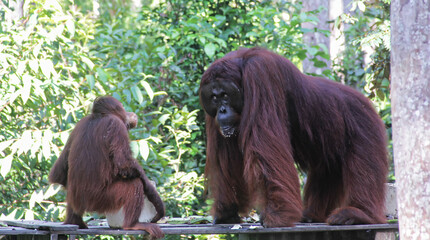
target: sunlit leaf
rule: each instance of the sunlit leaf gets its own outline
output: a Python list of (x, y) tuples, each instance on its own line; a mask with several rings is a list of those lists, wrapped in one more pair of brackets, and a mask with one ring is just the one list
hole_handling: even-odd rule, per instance
[(159, 122), (160, 120), (161, 124), (165, 124), (166, 120), (167, 120), (171, 117), (170, 116), (169, 114), (164, 114), (159, 118)]
[(141, 140), (140, 142), (139, 140), (139, 145), (140, 149), (139, 147), (140, 154), (145, 161), (148, 159), (149, 153), (149, 149), (148, 142), (145, 140)]
[(58, 25), (56, 26), (58, 27), (56, 27), (50, 32), (49, 33), (47, 36), (47, 38), (51, 41), (55, 41), (57, 37), (59, 37), (61, 35), (64, 30), (65, 26), (62, 24)]
[(69, 33), (70, 33), (71, 37), (73, 37), (75, 33), (75, 27), (74, 22), (70, 19), (69, 19), (65, 22), (67, 23), (65, 23)]
[(112, 95), (113, 97), (120, 101), (121, 101), (121, 96), (116, 92), (115, 91)]
[(34, 212), (32, 210), (28, 209), (26, 209), (25, 212), (25, 220), (34, 220)]
[(50, 144), (52, 141), (52, 132), (49, 130), (45, 130), (44, 133), (44, 135), (42, 139), (42, 153), (45, 158), (45, 159), (49, 159), (51, 154), (51, 148)]
[(63, 144), (67, 144), (66, 143), (69, 137), (70, 133), (69, 131), (63, 131), (62, 133), (61, 131), (60, 138)]
[(90, 87), (90, 89), (93, 89), (95, 84), (95, 79), (93, 75), (86, 75), (86, 78), (88, 83)]
[(35, 157), (37, 152), (41, 151), (40, 150), (40, 147), (42, 144), (41, 140), (41, 132), (39, 131), (35, 131), (40, 133), (36, 135), (40, 136), (40, 137), (36, 137), (35, 136), (34, 132), (33, 134), (33, 143), (30, 150), (31, 156), (31, 157)]
[(214, 54), (215, 54), (216, 48), (215, 44), (211, 43), (209, 43), (205, 45), (204, 48), (205, 53), (207, 54), (209, 58), (213, 58)]
[(41, 59), (39, 62), (40, 67), (44, 76), (48, 79), (50, 79), (52, 71), (53, 73), (54, 71), (54, 66), (51, 60), (47, 59)]
[(360, 1), (357, 2), (359, 10), (362, 12), (364, 12), (366, 10), (366, 6), (365, 6), (364, 2)]
[(21, 137), (20, 141), (20, 145), (21, 145), (19, 150), (18, 153), (19, 154), (23, 153), (27, 153), (30, 149), (32, 145), (32, 135), (30, 130), (25, 130), (27, 131), (24, 131)]
[(38, 60), (34, 59), (33, 59), (29, 61), (29, 65), (32, 70), (36, 73), (38, 72), (39, 67)]
[(36, 45), (33, 50), (33, 54), (35, 58), (36, 57), (37, 58), (40, 52), (41, 48), (41, 44), (36, 44)]
[(140, 104), (141, 104), (143, 100), (143, 96), (139, 88), (135, 85), (132, 88), (131, 86), (131, 91), (135, 100)]
[(389, 87), (390, 83), (388, 79), (383, 79), (381, 83), (381, 86), (384, 87)]
[(29, 99), (31, 87), (32, 82), (31, 80), (31, 76), (27, 74), (25, 74), (22, 78), (24, 85), (21, 92), (21, 99), (23, 100), (23, 104), (26, 104), (27, 100)]
[(13, 154), (11, 154), (0, 160), (0, 165), (1, 169), (0, 172), (3, 177), (4, 179), (9, 172), (12, 164), (13, 157)]
[(107, 74), (105, 70), (101, 68), (97, 68), (96, 70), (100, 79), (103, 83), (106, 83), (108, 81), (109, 77), (108, 72)]
[(154, 94), (154, 93), (151, 87), (148, 82), (144, 81), (141, 81), (142, 85), (145, 89), (145, 90), (147, 93), (151, 101), (153, 100)]
[(128, 103), (132, 102), (131, 101), (131, 94), (130, 90), (126, 89), (125, 90), (124, 88), (123, 93), (126, 97)]
[(35, 203), (39, 203), (43, 201), (44, 199), (44, 195), (42, 190), (36, 190), (38, 191), (34, 191), (31, 196), (29, 203), (29, 208), (31, 209), (35, 207)]
[(43, 195), (43, 199), (47, 199), (53, 196), (57, 193), (62, 189), (61, 185), (53, 185), (53, 184), (49, 186), (47, 190)]
[(18, 64), (16, 72), (18, 75), (22, 75), (24, 73), (27, 63), (27, 61), (19, 61)]
[(317, 47), (315, 46), (308, 48), (308, 53), (311, 55), (316, 55), (316, 54), (318, 51)]
[(95, 65), (90, 59), (85, 56), (81, 56), (83, 55), (79, 56), (81, 57), (81, 59), (89, 68), (91, 70), (93, 69)]
[(133, 154), (133, 158), (137, 158), (137, 157), (139, 153), (139, 147), (137, 142), (136, 141), (132, 141), (130, 144), (130, 148), (131, 148)]
[(9, 140), (1, 142), (0, 143), (0, 155), (4, 150), (5, 149), (11, 145), (15, 140)]
[(198, 38), (201, 44), (204, 45), (206, 42), (206, 38), (203, 37), (201, 36)]

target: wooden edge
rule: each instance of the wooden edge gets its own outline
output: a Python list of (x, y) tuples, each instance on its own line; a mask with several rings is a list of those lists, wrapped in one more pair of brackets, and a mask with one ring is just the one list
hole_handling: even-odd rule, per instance
[(48, 235), (51, 233), (48, 231), (44, 230), (30, 229), (19, 227), (0, 227), (0, 236), (3, 235)]
[(2, 222), (8, 225), (8, 226), (12, 226), (25, 228), (30, 229), (47, 230), (54, 231), (61, 230), (65, 230), (74, 231), (79, 229), (78, 225), (66, 224), (61, 223), (63, 222), (50, 222), (38, 220), (6, 220)]
[[(379, 232), (391, 232), (398, 231), (398, 223), (363, 225), (338, 225), (316, 224), (306, 224), (302, 223), (298, 224), (294, 227), (266, 228), (257, 223), (253, 224), (246, 224), (162, 224), (158, 224), (166, 235), (189, 234), (244, 234), (267, 233), (289, 233), (312, 232), (352, 231), (367, 231), (371, 230)], [(60, 222), (49, 222), (37, 220), (27, 221), (29, 220), (17, 220), (13, 221), (2, 221), (6, 224), (20, 230), (24, 235), (24, 229), (34, 234), (35, 230), (49, 230), (40, 234), (55, 234), (78, 235), (147, 235), (146, 231), (140, 230), (128, 230), (109, 228), (105, 226), (89, 226), (89, 229), (78, 229), (78, 225), (67, 225)], [(4, 228), (0, 231), (7, 235), (18, 235), (16, 230), (12, 231), (9, 227)]]
[[(335, 226), (320, 224), (314, 225), (310, 224), (293, 227), (273, 228), (264, 228), (260, 225), (242, 225), (224, 224), (216, 225), (208, 224), (192, 225), (194, 224), (187, 225), (181, 224), (180, 226), (173, 224), (158, 224), (162, 230), (167, 235), (190, 234), (244, 234), (267, 233), (293, 233), (316, 232), (350, 231), (370, 231), (368, 230), (379, 232), (393, 232), (398, 231), (398, 224), (385, 224), (363, 225), (357, 225)], [(88, 229), (80, 229), (77, 231), (60, 231), (54, 232), (57, 234), (90, 235), (135, 235), (148, 234), (144, 231), (116, 229), (101, 227), (91, 227)]]

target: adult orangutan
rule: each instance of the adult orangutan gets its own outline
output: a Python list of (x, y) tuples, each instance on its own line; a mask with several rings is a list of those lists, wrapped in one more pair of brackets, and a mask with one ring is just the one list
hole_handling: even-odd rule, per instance
[[(52, 167), (49, 177), (50, 182), (62, 184), (67, 189), (67, 213), (65, 223), (70, 224), (77, 224), (81, 228), (88, 228), (81, 217), (86, 212), (90, 211), (109, 214), (121, 212), (123, 217), (121, 220), (123, 229), (145, 230), (153, 237), (160, 238), (164, 236), (158, 225), (153, 223), (165, 215), (164, 205), (155, 188), (146, 176), (142, 168), (133, 157), (129, 144), (128, 129), (135, 127), (137, 123), (137, 117), (134, 113), (126, 112), (120, 102), (112, 97), (107, 96), (97, 98), (93, 104), (92, 113), (79, 121), (70, 136), (60, 156)], [(152, 203), (157, 213), (151, 220), (152, 223), (138, 221), (142, 210), (150, 206), (144, 206), (145, 197)]]
[[(326, 79), (304, 75), (288, 59), (261, 48), (252, 48), (235, 51), (214, 62), (202, 76), (199, 94), (201, 103), (206, 113), (207, 149), (207, 159), (205, 172), (208, 182), (210, 196), (214, 199), (212, 210), (215, 223), (233, 223), (240, 222), (240, 215), (247, 214), (252, 206), (260, 210), (260, 219), (265, 227), (293, 226), (296, 221), (319, 222), (326, 222), (330, 224), (369, 224), (385, 222), (384, 207), (385, 185), (388, 169), (386, 146), (386, 135), (384, 125), (368, 100), (365, 96), (351, 88)], [(298, 175), (295, 166), (295, 162), (307, 175), (304, 193), (304, 208), (302, 208)]]

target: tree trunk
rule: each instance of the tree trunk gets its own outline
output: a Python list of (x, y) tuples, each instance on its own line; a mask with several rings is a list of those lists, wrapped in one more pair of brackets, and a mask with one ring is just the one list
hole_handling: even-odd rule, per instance
[[(333, 23), (330, 24), (329, 21), (333, 21), (343, 13), (344, 13), (344, 0), (309, 0), (303, 2), (303, 11), (312, 11), (322, 7), (325, 9), (318, 14), (319, 23), (316, 26), (310, 23), (303, 23), (304, 28), (312, 29), (317, 28), (322, 30), (326, 30), (331, 32), (328, 37), (321, 33), (311, 32), (304, 34), (304, 41), (309, 47), (321, 44), (325, 45), (327, 48), (330, 56), (330, 60), (318, 58), (326, 63), (328, 68), (318, 68), (314, 67), (312, 62), (309, 55), (303, 62), (303, 71), (306, 73), (310, 73), (321, 74), (324, 69), (329, 69), (333, 60), (336, 64), (341, 60), (337, 58), (344, 49), (344, 45), (345, 39), (342, 33), (343, 29), (343, 23), (339, 29), (335, 27)], [(345, 0), (347, 4), (351, 0)]]
[[(338, 29), (332, 22), (330, 25), (331, 34), (330, 35), (330, 44), (329, 48), (330, 58), (333, 64), (339, 64), (342, 59), (341, 54), (345, 49), (345, 37), (343, 33), (344, 29), (344, 24), (340, 24), (340, 26)], [(344, 4), (344, 0), (330, 0), (329, 19), (331, 21), (333, 21), (345, 12)]]
[(430, 80), (429, 76), (430, 66), (430, 0), (410, 1), (393, 0), (391, 5), (392, 43), (391, 61), (392, 77), (392, 108), (393, 142), (395, 169), (397, 183), (397, 198), (399, 210), (400, 239), (430, 239)]
[(5, 2), (9, 5), (7, 7), (1, 0), (0, 3), (0, 8), (4, 8), (3, 9), (5, 13), (5, 20), (7, 23), (7, 28), (10, 28), (13, 24), (17, 22), (23, 18), (23, 12), (24, 0), (15, 0), (17, 1), (13, 1)]
[[(323, 30), (330, 30), (330, 26), (328, 22), (329, 20), (329, 1), (325, 0), (309, 0), (303, 2), (303, 11), (312, 11), (317, 9), (322, 6), (324, 9), (318, 15), (319, 22), (316, 26), (311, 23), (302, 23), (304, 28), (312, 29), (317, 28)], [(330, 38), (321, 33), (313, 32), (309, 32), (304, 35), (304, 43), (310, 47), (319, 44), (324, 44), (329, 50), (330, 44)], [(324, 69), (314, 67), (313, 62), (309, 60), (312, 56), (308, 56), (303, 62), (303, 73), (312, 73), (321, 74)], [(330, 67), (330, 61), (324, 60), (327, 64), (327, 67)]]

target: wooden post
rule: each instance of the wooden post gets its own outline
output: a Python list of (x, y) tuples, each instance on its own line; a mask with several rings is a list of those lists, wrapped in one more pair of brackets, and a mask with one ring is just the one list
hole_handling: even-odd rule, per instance
[(393, 0), (391, 4), (391, 27), (392, 34), (391, 38), (392, 46), (391, 57), (392, 89), (392, 107), (393, 143), (399, 217), (400, 239), (430, 239), (430, 4), (430, 0), (410, 1)]

